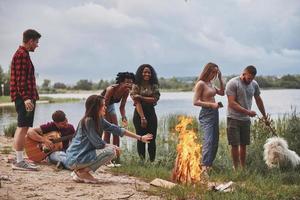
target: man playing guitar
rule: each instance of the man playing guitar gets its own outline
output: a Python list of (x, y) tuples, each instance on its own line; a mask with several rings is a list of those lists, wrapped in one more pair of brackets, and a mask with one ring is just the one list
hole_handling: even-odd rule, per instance
[[(52, 115), (53, 121), (45, 124), (40, 125), (40, 127), (32, 128), (28, 130), (27, 136), (25, 144), (25, 150), (29, 159), (36, 155), (40, 156), (32, 160), (36, 161), (40, 161), (46, 158), (46, 160), (54, 164), (61, 165), (65, 167), (66, 151), (73, 136), (75, 132), (73, 125), (69, 124), (64, 112), (60, 110), (56, 110)], [(58, 147), (54, 140), (60, 140)], [(36, 147), (40, 144), (40, 148)], [(60, 135), (57, 133), (59, 131)]]

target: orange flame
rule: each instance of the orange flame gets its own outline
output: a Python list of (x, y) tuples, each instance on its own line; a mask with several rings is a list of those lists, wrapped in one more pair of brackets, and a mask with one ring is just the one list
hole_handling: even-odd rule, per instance
[(201, 145), (197, 143), (197, 137), (196, 133), (192, 130), (188, 130), (188, 125), (192, 125), (192, 118), (188, 117), (180, 116), (180, 121), (178, 125), (176, 125), (175, 130), (179, 132), (179, 143), (177, 146), (177, 156), (175, 165), (173, 171), (173, 180), (182, 183), (196, 183), (200, 182), (201, 176), (201, 169), (199, 165), (201, 158)]

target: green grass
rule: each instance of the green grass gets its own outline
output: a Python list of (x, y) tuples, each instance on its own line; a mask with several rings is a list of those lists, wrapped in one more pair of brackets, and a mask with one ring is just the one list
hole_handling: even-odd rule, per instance
[[(76, 102), (80, 101), (80, 99), (72, 98), (58, 98), (44, 97), (40, 97), (39, 101), (49, 101), (49, 103), (59, 103), (72, 102)], [(0, 96), (0, 103), (10, 103), (11, 101), (10, 96)]]
[[(247, 155), (247, 167), (245, 170), (233, 171), (230, 153), (230, 149), (227, 143), (225, 122), (221, 122), (220, 127), (220, 138), (218, 154), (211, 172), (209, 181), (220, 183), (234, 181), (234, 191), (229, 193), (215, 192), (207, 189), (202, 185), (179, 185), (172, 189), (153, 188), (149, 193), (160, 196), (164, 199), (254, 199), (267, 199), (265, 200), (289, 199), (300, 200), (300, 166), (294, 169), (290, 167), (285, 167), (274, 169), (268, 169), (263, 160), (263, 144), (271, 135), (270, 131), (257, 121), (254, 121), (251, 132), (251, 144), (248, 148)], [(160, 121), (157, 142), (157, 160), (153, 163), (140, 161), (134, 147), (132, 152), (125, 150), (121, 157), (122, 167), (110, 169), (112, 172), (118, 174), (126, 174), (138, 177), (148, 182), (156, 178), (159, 178), (171, 181), (172, 170), (176, 156), (176, 150), (177, 138), (174, 134), (174, 127), (178, 120), (176, 115), (170, 115)], [(271, 123), (276, 128), (277, 134), (287, 140), (290, 148), (300, 154), (300, 119), (296, 112), (296, 110)], [(196, 118), (192, 128), (197, 130), (196, 123)], [(201, 131), (198, 131), (201, 139)]]
[(15, 122), (10, 123), (7, 127), (5, 127), (3, 131), (4, 131), (4, 135), (7, 137), (14, 137), (15, 132), (17, 127), (17, 123)]
[(0, 103), (6, 103), (11, 102), (10, 96), (0, 96)]

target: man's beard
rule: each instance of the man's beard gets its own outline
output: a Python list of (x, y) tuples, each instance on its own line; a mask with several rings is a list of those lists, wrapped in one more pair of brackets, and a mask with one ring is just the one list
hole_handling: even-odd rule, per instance
[(245, 77), (242, 78), (242, 79), (245, 84), (248, 85), (252, 82), (251, 81), (247, 81)]

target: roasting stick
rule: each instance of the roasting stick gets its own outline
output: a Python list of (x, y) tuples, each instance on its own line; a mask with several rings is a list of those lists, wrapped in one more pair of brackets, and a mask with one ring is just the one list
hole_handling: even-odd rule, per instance
[(267, 114), (267, 118), (266, 119), (262, 117), (258, 117), (259, 121), (262, 122), (268, 127), (272, 134), (272, 136), (278, 136), (276, 133), (275, 129), (271, 126), (271, 121), (270, 116), (271, 115)]

